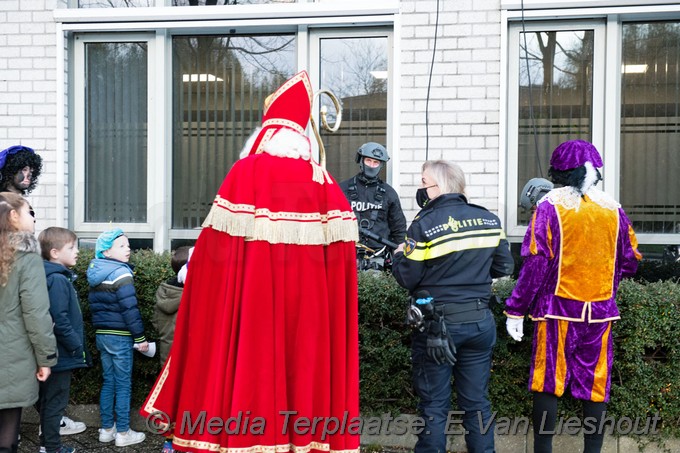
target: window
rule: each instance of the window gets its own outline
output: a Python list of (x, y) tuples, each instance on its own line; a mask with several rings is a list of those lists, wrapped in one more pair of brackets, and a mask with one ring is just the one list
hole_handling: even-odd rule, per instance
[(91, 42), (85, 44), (85, 74), (86, 88), (85, 113), (87, 133), (85, 137), (85, 222), (141, 223), (147, 220), (147, 192), (146, 188), (147, 150), (147, 42)]
[(73, 92), (74, 104), (72, 121), (74, 125), (73, 146), (78, 152), (73, 153), (71, 195), (74, 208), (71, 228), (84, 240), (94, 238), (113, 224), (122, 228), (129, 237), (153, 245), (153, 221), (158, 204), (153, 184), (155, 172), (152, 155), (153, 129), (148, 125), (153, 124), (153, 88), (151, 82), (155, 73), (153, 66), (148, 63), (155, 47), (148, 34), (131, 33), (127, 34), (104, 34), (78, 35), (74, 40), (74, 59), (79, 62), (73, 74)]
[(603, 110), (603, 86), (596, 84), (602, 79), (604, 71), (603, 59), (597, 57), (603, 52), (604, 30), (601, 24), (575, 21), (559, 23), (534, 23), (526, 25), (512, 24), (509, 42), (508, 149), (513, 158), (508, 160), (508, 181), (507, 222), (509, 235), (522, 237), (531, 214), (518, 207), (520, 192), (528, 180), (537, 177), (548, 178), (549, 160), (555, 147), (566, 140), (581, 139), (592, 141), (597, 147), (603, 132), (595, 127), (598, 123), (594, 120)]
[(516, 208), (520, 190), (529, 178), (546, 175), (552, 150), (562, 141), (579, 138), (592, 141), (603, 156), (604, 167), (602, 189), (617, 198), (632, 221), (640, 243), (646, 245), (680, 244), (680, 184), (675, 174), (680, 165), (680, 7), (668, 5), (651, 14), (645, 6), (611, 7), (602, 12), (597, 8), (583, 8), (577, 12), (564, 10), (545, 10), (545, 17), (559, 18), (553, 21), (541, 21), (542, 10), (531, 10), (531, 20), (522, 23), (521, 11), (508, 13), (507, 106), (507, 148), (506, 219), (510, 238), (519, 242), (525, 233), (528, 215)]
[(82, 8), (118, 8), (141, 7), (146, 7), (155, 6), (155, 0), (77, 0), (77, 7)]
[[(331, 91), (340, 101), (343, 107), (341, 128), (335, 133), (322, 132), (322, 137), (327, 153), (327, 169), (339, 182), (358, 173), (358, 165), (355, 160), (356, 152), (362, 144), (371, 141), (387, 146), (388, 54), (388, 36), (367, 36), (357, 37), (355, 31), (338, 36), (330, 36), (323, 34), (319, 39), (319, 54), (320, 87)], [(326, 107), (330, 115), (335, 113), (331, 100), (324, 95), (320, 99), (320, 104)], [(385, 169), (380, 177), (385, 180)]]
[(291, 34), (274, 36), (180, 36), (173, 38), (173, 130), (172, 175), (172, 228), (184, 229), (200, 227), (226, 174), (238, 158), (246, 140), (261, 123), (264, 99), (296, 72), (295, 36)]
[(308, 0), (69, 0), (73, 7), (84, 8), (121, 8), (162, 6), (168, 5), (177, 6), (214, 6), (237, 5), (268, 4), (275, 4), (304, 2)]
[[(519, 109), (518, 172), (517, 194), (528, 180), (537, 176), (547, 176), (551, 151), (563, 141), (575, 138), (591, 140), (592, 110), (593, 30), (571, 30), (567, 31), (541, 31), (520, 33)], [(528, 213), (519, 212), (517, 221), (521, 224), (528, 224)]]
[(680, 180), (677, 175), (680, 168), (680, 22), (659, 22), (655, 23), (623, 23), (621, 91), (621, 148), (620, 201), (638, 233), (680, 233)]
[[(331, 1), (319, 9), (315, 2), (298, 1), (293, 11), (282, 6), (282, 14), (296, 17), (274, 17), (258, 6), (240, 8), (239, 20), (227, 15), (203, 17), (201, 8), (138, 8), (121, 11), (113, 18), (88, 8), (69, 10), (62, 25), (69, 36), (68, 66), (56, 69), (68, 74), (69, 86), (69, 158), (71, 228), (84, 240), (92, 239), (115, 222), (132, 239), (140, 240), (159, 251), (194, 241), (222, 181), (238, 157), (248, 137), (261, 124), (264, 99), (298, 70), (308, 69), (314, 88), (334, 91), (346, 108), (340, 133), (322, 135), (328, 151), (328, 168), (336, 178), (347, 177), (359, 170), (353, 158), (360, 144), (370, 140), (390, 145), (390, 129), (398, 125), (398, 114), (387, 121), (391, 98), (392, 23), (399, 4), (386, 7), (382, 16), (371, 6), (371, 17), (347, 12), (347, 4)], [(157, 5), (172, 5), (172, 0), (148, 0)], [(329, 99), (316, 98), (314, 115), (318, 117), (319, 104)], [(329, 123), (334, 123), (334, 107), (329, 107)], [(143, 6), (126, 2), (108, 6)], [(317, 143), (308, 129), (311, 141)]]
[(296, 3), (298, 0), (172, 0), (172, 6), (198, 6), (243, 5), (253, 4), (290, 3)]

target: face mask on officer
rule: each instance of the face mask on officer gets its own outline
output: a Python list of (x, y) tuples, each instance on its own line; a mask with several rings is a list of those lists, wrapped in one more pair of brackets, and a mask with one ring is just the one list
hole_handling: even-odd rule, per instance
[(382, 168), (383, 164), (381, 161), (372, 158), (364, 157), (360, 165), (361, 170), (364, 175), (367, 179), (375, 179), (378, 175)]
[(432, 200), (429, 196), (428, 192), (427, 192), (429, 188), (438, 186), (435, 184), (430, 186), (424, 187), (417, 189), (416, 194), (416, 201), (419, 207), (423, 208)]

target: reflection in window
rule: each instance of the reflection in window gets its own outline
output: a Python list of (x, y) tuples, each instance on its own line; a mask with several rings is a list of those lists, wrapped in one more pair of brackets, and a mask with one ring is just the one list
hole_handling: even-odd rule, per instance
[(255, 128), (260, 127), (264, 99), (296, 72), (296, 53), (294, 35), (276, 36), (221, 36), (173, 37), (173, 153), (172, 188), (173, 194), (172, 227), (181, 229), (196, 228), (200, 226), (224, 177), (238, 157), (245, 142)]
[(680, 160), (680, 23), (632, 23), (623, 25), (622, 57), (621, 120), (621, 139), (620, 200), (637, 233), (680, 233), (680, 180), (678, 174)]
[[(590, 140), (592, 135), (593, 45), (594, 32), (586, 31), (526, 32), (526, 50), (524, 33), (520, 33), (518, 55), (519, 61), (519, 104), (518, 159), (518, 177), (516, 189), (518, 194), (529, 179), (541, 176), (547, 178), (550, 156), (555, 147), (566, 140), (575, 139)], [(518, 209), (518, 224), (528, 224), (529, 214)]]
[(145, 222), (147, 217), (147, 43), (122, 43), (85, 43), (86, 67), (86, 135), (85, 151), (86, 167), (85, 222)]
[[(320, 69), (321, 79), (320, 88), (332, 91), (343, 105), (342, 123), (338, 133), (321, 133), (327, 155), (327, 169), (339, 182), (358, 173), (358, 166), (355, 161), (356, 151), (363, 143), (371, 141), (386, 145), (387, 119), (388, 42), (387, 37), (368, 37), (364, 38), (323, 38), (320, 43)], [(321, 105), (326, 105), (328, 110), (329, 123), (333, 124), (335, 110), (329, 98), (321, 95)], [(380, 178), (385, 179), (385, 170)], [(393, 155), (392, 151), (388, 149), (389, 155)]]
[(78, 0), (78, 8), (115, 8), (138, 7), (146, 7), (155, 6), (156, 0)]
[(290, 3), (295, 3), (299, 0), (172, 0), (172, 6), (195, 6), (236, 5), (263, 4)]
[(115, 8), (138, 7), (144, 7), (159, 6), (171, 4), (173, 6), (213, 6), (236, 5), (265, 4), (288, 3), (297, 3), (299, 0), (170, 0), (166, 0), (162, 1), (158, 0), (72, 0), (80, 8)]

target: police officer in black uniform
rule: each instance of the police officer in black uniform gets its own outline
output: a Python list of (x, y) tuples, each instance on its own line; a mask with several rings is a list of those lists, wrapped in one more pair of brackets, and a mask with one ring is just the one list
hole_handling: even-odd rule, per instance
[(406, 241), (395, 250), (392, 272), (399, 283), (418, 298), (418, 303), (426, 298), (432, 306), (422, 329), (414, 331), (412, 339), (413, 385), (420, 400), (418, 407), (425, 425), (415, 447), (415, 453), (446, 453), (446, 431), (451, 399), (451, 377), (453, 373), (458, 405), (465, 415), (454, 417), (464, 425), (467, 452), (494, 452), (494, 426), (488, 392), (493, 347), (496, 341), (496, 329), (493, 314), (489, 308), (492, 278), (511, 275), (514, 265), (508, 243), (498, 217), (484, 208), (469, 203), (464, 195), (465, 175), (458, 165), (445, 161), (427, 161), (423, 166), (421, 187), (417, 191), (416, 199), (421, 209), (408, 229)]
[[(355, 159), (360, 168), (360, 173), (340, 183), (341, 188), (349, 201), (358, 221), (360, 228), (392, 242), (398, 244), (404, 241), (406, 230), (406, 222), (397, 193), (391, 186), (381, 180), (378, 175), (390, 157), (383, 146), (374, 142), (368, 142), (361, 146), (357, 151)], [(380, 250), (384, 245), (360, 232), (360, 242), (374, 250)]]

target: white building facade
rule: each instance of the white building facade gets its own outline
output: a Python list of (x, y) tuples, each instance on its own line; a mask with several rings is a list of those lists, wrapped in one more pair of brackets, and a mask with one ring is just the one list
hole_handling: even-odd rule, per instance
[[(43, 157), (43, 171), (37, 189), (29, 195), (38, 217), (38, 230), (55, 224), (73, 229), (85, 243), (113, 225), (123, 228), (135, 246), (166, 250), (194, 240), (214, 195), (251, 131), (259, 125), (264, 97), (295, 72), (306, 68), (316, 89), (330, 89), (343, 103), (343, 122), (337, 134), (323, 133), (329, 170), (339, 181), (356, 173), (355, 151), (365, 141), (385, 143), (392, 158), (383, 177), (398, 190), (409, 221), (418, 212), (414, 199), (423, 160), (444, 158), (458, 162), (466, 173), (468, 199), (499, 214), (512, 242), (522, 241), (528, 216), (517, 207), (520, 189), (529, 178), (547, 175), (550, 152), (562, 141), (579, 138), (594, 142), (604, 159), (602, 188), (620, 200), (634, 223), (640, 242), (653, 252), (680, 241), (680, 97), (680, 4), (671, 2), (565, 0), (561, 1), (451, 0), (215, 0), (88, 0), (1, 0), (0, 9), (0, 150), (17, 143), (32, 147)], [(315, 114), (326, 104), (333, 121), (333, 105), (322, 95), (316, 99)]]

